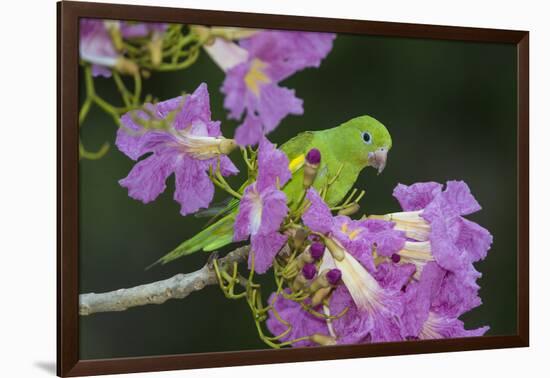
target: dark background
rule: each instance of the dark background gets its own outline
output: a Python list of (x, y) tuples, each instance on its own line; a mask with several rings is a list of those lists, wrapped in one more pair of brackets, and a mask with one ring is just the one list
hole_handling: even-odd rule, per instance
[[(490, 325), (489, 335), (516, 334), (516, 204), (516, 53), (514, 45), (363, 36), (338, 35), (332, 51), (319, 69), (306, 69), (281, 83), (294, 90), (304, 101), (304, 116), (288, 116), (268, 138), (280, 144), (301, 131), (333, 127), (355, 116), (369, 114), (384, 123), (392, 133), (393, 145), (386, 170), (378, 177), (371, 168), (363, 172), (357, 185), (368, 191), (361, 204), (366, 213), (384, 213), (400, 209), (391, 194), (397, 183), (409, 184), (420, 181), (461, 179), (467, 182), (484, 210), (469, 217), (489, 229), (495, 241), (486, 260), (475, 265), (484, 275), (479, 281), (483, 305), (462, 316), (468, 328)], [(168, 180), (168, 188), (155, 202), (145, 205), (128, 197), (126, 190), (118, 185), (118, 180), (126, 176), (134, 163), (114, 147), (116, 127), (109, 116), (95, 107), (81, 127), (81, 139), (90, 150), (95, 150), (106, 140), (113, 146), (106, 156), (97, 161), (81, 160), (80, 168), (80, 292), (104, 292), (167, 278), (177, 273), (193, 271), (203, 266), (208, 256), (199, 253), (147, 271), (145, 267), (200, 230), (205, 220), (179, 216), (179, 205), (173, 199), (173, 178)], [(97, 314), (80, 318), (80, 359), (90, 359), (268, 348), (258, 338), (246, 302), (226, 300), (217, 286), (211, 286), (182, 300), (171, 300), (162, 305), (151, 305), (116, 313)], [(204, 52), (197, 62), (187, 70), (169, 73), (156, 73), (144, 83), (144, 91), (162, 100), (192, 91), (204, 80), (209, 86), (213, 119), (222, 121), (223, 134), (230, 137), (238, 123), (227, 120), (219, 88), (225, 76)], [(96, 90), (106, 98), (116, 101), (117, 94), (112, 80), (98, 78)], [(235, 153), (232, 160), (240, 164), (239, 154)]]

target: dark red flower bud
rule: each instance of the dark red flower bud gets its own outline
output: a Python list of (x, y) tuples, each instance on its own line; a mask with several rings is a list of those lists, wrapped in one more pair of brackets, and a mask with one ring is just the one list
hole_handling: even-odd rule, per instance
[(338, 269), (331, 269), (327, 274), (326, 276), (329, 283), (334, 286), (335, 285), (339, 282), (342, 276), (342, 274), (340, 270)]
[(323, 243), (319, 242), (315, 242), (311, 244), (310, 249), (310, 253), (313, 259), (317, 261), (321, 259), (323, 256), (325, 250), (325, 246)]
[(309, 150), (306, 156), (306, 161), (304, 167), (304, 187), (309, 188), (313, 183), (316, 177), (319, 166), (321, 159), (321, 154), (319, 150), (315, 148)]
[(320, 163), (321, 159), (321, 153), (318, 149), (314, 148), (313, 148), (309, 150), (306, 156), (306, 161), (310, 164), (314, 165), (318, 165)]
[(304, 277), (308, 280), (310, 280), (314, 278), (317, 272), (316, 266), (312, 263), (306, 263), (302, 269), (302, 273)]

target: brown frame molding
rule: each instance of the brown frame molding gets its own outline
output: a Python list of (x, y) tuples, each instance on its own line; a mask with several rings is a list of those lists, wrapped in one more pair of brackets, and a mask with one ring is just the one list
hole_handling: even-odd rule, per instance
[[(57, 375), (62, 376), (77, 376), (258, 364), (442, 352), (529, 346), (529, 32), (518, 31), (397, 23), (215, 11), (63, 1), (57, 3), (57, 143), (57, 245)], [(78, 349), (78, 129), (78, 20), (82, 17), (150, 21), (177, 22), (234, 26), (271, 28), (421, 38), (516, 44), (518, 55), (518, 146), (518, 326), (516, 335), (418, 341), (325, 347), (195, 354), (97, 360), (79, 360)]]

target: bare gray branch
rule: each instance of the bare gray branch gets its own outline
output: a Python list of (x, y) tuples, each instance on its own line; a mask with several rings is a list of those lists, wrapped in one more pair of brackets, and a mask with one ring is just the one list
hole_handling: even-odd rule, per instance
[[(133, 307), (151, 304), (161, 304), (170, 299), (181, 299), (186, 297), (193, 292), (201, 290), (206, 286), (216, 284), (217, 280), (216, 274), (212, 264), (212, 258), (204, 267), (197, 271), (185, 274), (178, 274), (168, 279), (125, 289), (119, 289), (114, 291), (103, 293), (88, 293), (79, 295), (79, 311), (80, 315), (89, 315), (100, 312), (123, 311)], [(244, 246), (234, 250), (219, 260), (219, 265), (238, 263), (245, 260), (249, 251), (250, 246)]]

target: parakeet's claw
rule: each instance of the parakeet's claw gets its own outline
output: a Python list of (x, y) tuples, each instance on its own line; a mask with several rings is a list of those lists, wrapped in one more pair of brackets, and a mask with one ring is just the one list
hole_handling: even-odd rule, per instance
[(388, 150), (388, 148), (382, 147), (375, 151), (371, 152), (368, 153), (368, 157), (369, 165), (374, 168), (378, 170), (378, 174), (380, 174), (384, 169), (386, 165)]

